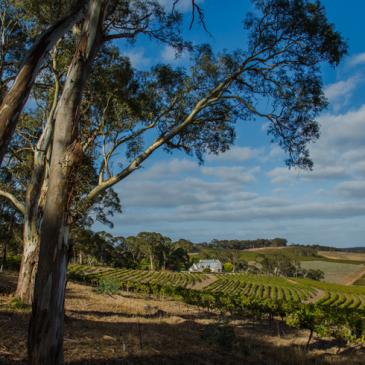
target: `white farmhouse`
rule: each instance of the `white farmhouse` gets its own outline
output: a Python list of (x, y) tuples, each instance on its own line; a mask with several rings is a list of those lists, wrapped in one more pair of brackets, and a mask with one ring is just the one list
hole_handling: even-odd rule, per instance
[(189, 269), (190, 272), (203, 272), (205, 268), (206, 269), (210, 269), (211, 272), (222, 272), (223, 267), (221, 262), (219, 260), (215, 259), (204, 259), (206, 260), (201, 260), (197, 263), (194, 263)]

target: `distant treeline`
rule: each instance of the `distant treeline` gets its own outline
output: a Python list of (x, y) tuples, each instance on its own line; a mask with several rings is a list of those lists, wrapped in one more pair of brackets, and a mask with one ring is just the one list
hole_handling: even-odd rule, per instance
[(239, 250), (250, 249), (254, 248), (277, 247), (287, 247), (287, 240), (284, 238), (264, 239), (260, 238), (253, 240), (222, 240), (214, 239), (208, 243), (207, 242), (196, 244), (197, 247), (205, 247), (218, 248)]
[(300, 247), (311, 248), (318, 251), (329, 251), (346, 252), (350, 252), (361, 253), (361, 252), (365, 253), (365, 247), (351, 247), (341, 248), (317, 244), (291, 244), (291, 246)]

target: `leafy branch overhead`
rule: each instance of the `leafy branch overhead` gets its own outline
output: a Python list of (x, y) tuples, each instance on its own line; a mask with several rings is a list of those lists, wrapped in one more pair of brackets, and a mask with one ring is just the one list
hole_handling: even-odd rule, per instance
[[(206, 152), (215, 154), (226, 151), (234, 141), (236, 124), (254, 119), (269, 122), (268, 133), (288, 153), (287, 165), (311, 169), (312, 165), (307, 144), (319, 138), (319, 128), (316, 118), (327, 105), (323, 92), (319, 67), (324, 60), (335, 66), (346, 52), (346, 43), (326, 19), (323, 7), (318, 4), (305, 1), (255, 1), (256, 11), (246, 17), (245, 26), (249, 36), (247, 49), (215, 55), (208, 45), (197, 46), (191, 53), (190, 67), (175, 69), (168, 65), (156, 65), (149, 73), (132, 73), (134, 81), (121, 84), (119, 92), (129, 85), (134, 85), (137, 99), (141, 104), (133, 109), (136, 99), (130, 98), (126, 104), (125, 97), (116, 95), (99, 107), (99, 112), (123, 111), (120, 115), (112, 115), (105, 128), (109, 129), (103, 136), (102, 146), (110, 146), (108, 151), (101, 151), (104, 157), (99, 166), (100, 175), (99, 184), (90, 193), (88, 199), (125, 178), (142, 164), (154, 151), (162, 146), (168, 151), (179, 149), (195, 155), (201, 163)], [(130, 163), (120, 170), (120, 151), (127, 147)], [(154, 142), (146, 147), (143, 138), (155, 136)], [(107, 85), (114, 85), (110, 78)]]

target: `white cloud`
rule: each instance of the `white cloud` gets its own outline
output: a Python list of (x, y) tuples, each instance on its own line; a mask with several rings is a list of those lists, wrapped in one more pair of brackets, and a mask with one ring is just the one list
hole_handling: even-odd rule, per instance
[(189, 55), (187, 51), (183, 51), (181, 54), (177, 53), (173, 46), (166, 45), (163, 49), (161, 53), (161, 57), (164, 62), (175, 64), (179, 64), (183, 63), (187, 61), (189, 57)]
[(325, 95), (330, 102), (336, 102), (341, 101), (338, 99), (342, 99), (342, 102), (349, 97), (362, 80), (360, 76), (356, 75), (346, 80), (342, 80), (335, 83), (329, 85), (325, 87), (324, 91)]
[(315, 166), (312, 171), (295, 169), (290, 169), (282, 167), (278, 167), (271, 170), (267, 173), (273, 183), (285, 183), (290, 182), (296, 179), (298, 180), (302, 179), (307, 180), (318, 180), (337, 179), (345, 177), (347, 174), (345, 167), (341, 166)]
[[(162, 222), (166, 223), (189, 222), (219, 222), (223, 224), (226, 222), (235, 222), (272, 221), (308, 219), (341, 219), (354, 217), (365, 216), (365, 205), (361, 202), (356, 201), (332, 202), (287, 203), (278, 200), (276, 204), (274, 200), (269, 204), (265, 206), (257, 204), (256, 199), (246, 200), (245, 204), (230, 200), (209, 203), (196, 206), (187, 205), (179, 206), (174, 212), (161, 210), (156, 215), (156, 207), (150, 207), (151, 211), (155, 211), (155, 214), (146, 214), (143, 219), (143, 222)], [(139, 214), (130, 214), (122, 220), (129, 224), (137, 224), (141, 222), (141, 218)], [(149, 208), (144, 209), (147, 212)]]
[(268, 175), (273, 183), (284, 183), (302, 180), (329, 180), (353, 177), (354, 178), (365, 173), (365, 104), (359, 108), (342, 114), (328, 114), (324, 115), (320, 118), (321, 130), (321, 136), (318, 142), (310, 146), (310, 151), (314, 166), (313, 171), (306, 171), (295, 169), (289, 170), (283, 167), (277, 167), (270, 170)]
[(351, 58), (348, 62), (349, 65), (352, 66), (356, 66), (365, 63), (365, 51), (364, 53), (360, 53), (351, 57)]
[(164, 161), (163, 163), (155, 164), (150, 168), (139, 173), (139, 177), (146, 180), (150, 180), (152, 178), (161, 178), (161, 177), (165, 178), (174, 177), (178, 174), (189, 172), (196, 170), (199, 168), (197, 163), (191, 160), (187, 159), (178, 159), (174, 158), (170, 160)]
[(135, 49), (128, 51), (124, 52), (124, 55), (130, 59), (131, 64), (135, 67), (146, 67), (150, 65), (151, 63), (151, 59), (146, 56), (144, 50), (142, 49)]
[(342, 194), (349, 197), (360, 198), (364, 198), (365, 196), (365, 180), (354, 180), (350, 181), (345, 181), (337, 185), (337, 190)]
[(220, 166), (218, 167), (202, 167), (202, 173), (206, 175), (217, 177), (226, 180), (233, 181), (239, 183), (249, 183), (255, 181), (254, 171), (247, 171), (247, 168), (237, 166), (229, 167)]

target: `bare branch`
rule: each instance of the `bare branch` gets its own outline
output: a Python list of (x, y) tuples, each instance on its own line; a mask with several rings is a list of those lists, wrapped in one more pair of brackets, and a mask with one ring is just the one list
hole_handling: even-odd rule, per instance
[(9, 201), (21, 214), (25, 215), (25, 205), (21, 202), (12, 194), (3, 190), (0, 190), (0, 197), (2, 197)]

